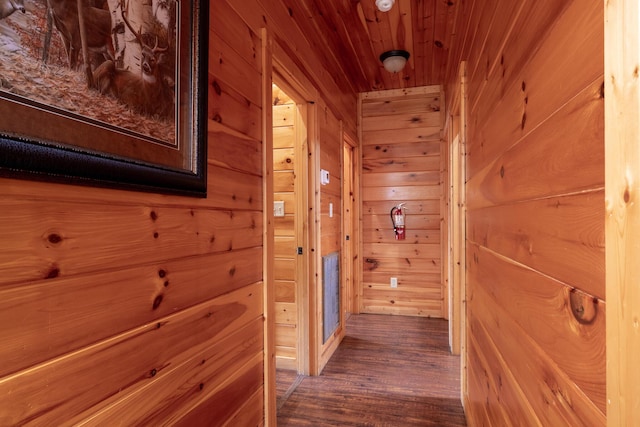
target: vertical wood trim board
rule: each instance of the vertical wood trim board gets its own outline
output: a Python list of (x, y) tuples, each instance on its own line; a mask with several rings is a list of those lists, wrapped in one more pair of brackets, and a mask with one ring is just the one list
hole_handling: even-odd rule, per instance
[[(362, 312), (422, 316), (444, 317), (441, 257), (441, 199), (443, 191), (440, 181), (442, 117), (440, 110), (441, 94), (439, 85), (419, 88), (366, 93), (361, 94), (362, 164), (361, 186), (362, 208)], [(406, 241), (395, 241), (390, 215), (391, 208), (401, 202), (406, 203)], [(391, 277), (398, 279), (397, 289), (389, 287)]]
[(636, 426), (640, 418), (640, 370), (637, 363), (637, 356), (640, 352), (640, 336), (639, 332), (640, 270), (638, 240), (640, 233), (640, 213), (638, 209), (638, 198), (640, 194), (640, 86), (639, 81), (640, 51), (640, 8), (637, 1), (624, 0), (615, 2), (606, 2), (605, 9), (605, 159), (606, 249), (607, 341), (607, 426)]
[(276, 363), (276, 309), (275, 305), (277, 297), (275, 281), (275, 224), (273, 210), (267, 208), (273, 205), (274, 195), (274, 151), (273, 128), (267, 124), (274, 122), (273, 109), (269, 108), (273, 94), (272, 88), (273, 72), (271, 59), (273, 42), (267, 30), (263, 28), (261, 32), (262, 46), (262, 85), (263, 141), (262, 152), (264, 177), (263, 178), (263, 196), (266, 207), (263, 211), (264, 235), (263, 267), (264, 299), (263, 306), (265, 322), (264, 341), (264, 421), (267, 426), (276, 426), (276, 392), (275, 385)]

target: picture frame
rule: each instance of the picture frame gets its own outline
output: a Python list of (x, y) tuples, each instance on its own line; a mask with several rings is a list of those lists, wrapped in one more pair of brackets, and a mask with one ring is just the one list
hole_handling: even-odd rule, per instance
[[(204, 0), (189, 1), (171, 0), (140, 2), (133, 0), (80, 0), (83, 7), (77, 7), (76, 18), (54, 13), (57, 2), (62, 10), (70, 10), (64, 3), (77, 0), (23, 0), (27, 13), (16, 12), (0, 21), (0, 176), (199, 197), (206, 197), (207, 133), (208, 2)], [(20, 43), (13, 51), (3, 50), (2, 26), (10, 28), (3, 32), (11, 34), (10, 21), (28, 18), (48, 23), (39, 34), (18, 34)], [(105, 47), (92, 49), (90, 44), (100, 24), (109, 32)], [(85, 30), (79, 48), (77, 40), (65, 40), (64, 32), (75, 25)], [(58, 49), (58, 64), (49, 56), (54, 49), (45, 43), (57, 32), (63, 49)], [(15, 32), (25, 28), (38, 28), (38, 24), (18, 23)]]

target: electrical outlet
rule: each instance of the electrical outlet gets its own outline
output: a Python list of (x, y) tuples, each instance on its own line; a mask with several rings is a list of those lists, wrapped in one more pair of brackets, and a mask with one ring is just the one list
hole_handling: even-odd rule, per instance
[(393, 288), (397, 288), (398, 286), (398, 279), (395, 277), (391, 277), (390, 280), (390, 287)]

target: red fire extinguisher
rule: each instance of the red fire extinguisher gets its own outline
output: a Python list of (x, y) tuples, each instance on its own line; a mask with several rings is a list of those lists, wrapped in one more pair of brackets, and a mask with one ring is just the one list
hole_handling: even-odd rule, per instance
[(396, 240), (405, 240), (405, 215), (403, 211), (407, 209), (404, 207), (405, 203), (401, 203), (391, 209), (390, 214), (394, 230)]

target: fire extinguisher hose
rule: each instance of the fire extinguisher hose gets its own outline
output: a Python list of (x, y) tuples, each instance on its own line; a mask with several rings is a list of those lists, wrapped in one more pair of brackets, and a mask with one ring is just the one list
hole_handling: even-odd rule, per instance
[(398, 231), (397, 230), (397, 226), (395, 222), (394, 214), (397, 209), (398, 209), (397, 206), (393, 206), (390, 211), (390, 215), (393, 227), (394, 232)]

